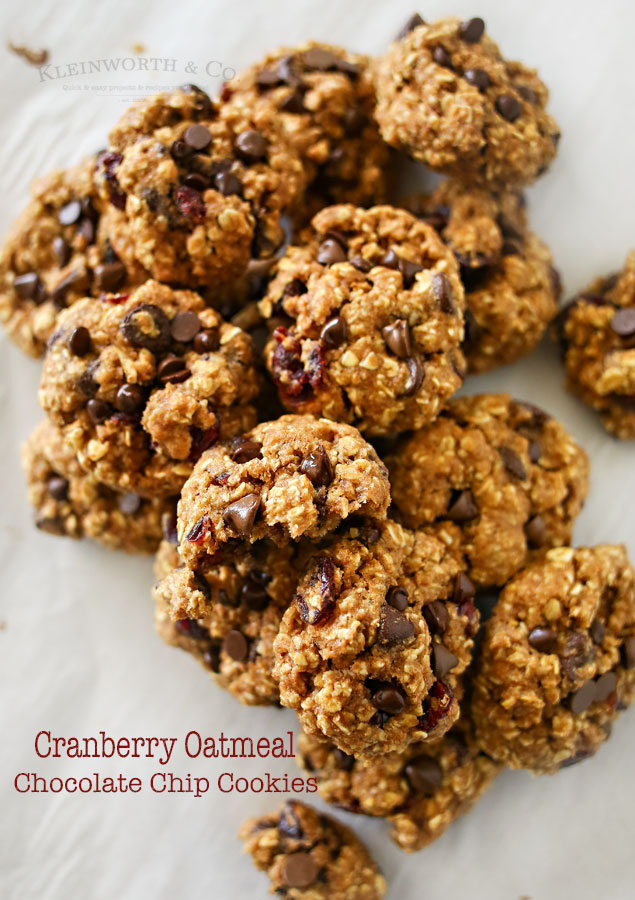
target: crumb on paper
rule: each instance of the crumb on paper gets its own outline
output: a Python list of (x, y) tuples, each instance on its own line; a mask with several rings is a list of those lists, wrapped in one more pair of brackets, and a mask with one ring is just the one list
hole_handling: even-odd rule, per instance
[(138, 55), (145, 53), (146, 49), (145, 45), (140, 42), (136, 42), (131, 45), (131, 51)]
[(49, 59), (49, 51), (45, 49), (35, 51), (25, 46), (17, 45), (11, 42), (8, 42), (8, 49), (16, 55), (22, 58), (30, 64), (36, 66), (44, 65)]
[(4, 620), (0, 620), (0, 631), (5, 631), (7, 628), (7, 622)]

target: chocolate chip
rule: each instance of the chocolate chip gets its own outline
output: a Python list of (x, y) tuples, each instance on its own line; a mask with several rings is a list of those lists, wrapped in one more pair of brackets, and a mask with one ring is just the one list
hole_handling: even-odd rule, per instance
[(395, 40), (401, 40), (416, 28), (425, 23), (422, 17), (418, 13), (414, 13), (405, 23), (404, 25), (396, 36)]
[(412, 790), (425, 796), (431, 796), (441, 787), (443, 779), (443, 774), (440, 766), (437, 761), (429, 757), (421, 756), (410, 761), (404, 770), (409, 783)]
[(328, 485), (333, 481), (334, 470), (330, 459), (323, 445), (320, 445), (317, 451), (310, 452), (303, 460), (299, 468), (300, 472), (307, 476), (314, 486), (319, 487)]
[(423, 364), (416, 358), (409, 358), (406, 362), (409, 372), (408, 378), (404, 388), (404, 396), (410, 396), (416, 393), (420, 388), (423, 382), (425, 374)]
[(471, 43), (478, 43), (483, 35), (485, 28), (485, 24), (483, 19), (479, 17), (475, 17), (463, 22), (459, 25), (459, 35), (464, 42)]
[(606, 628), (602, 622), (598, 619), (595, 619), (592, 623), (589, 629), (589, 633), (594, 643), (600, 645), (603, 641), (606, 634)]
[(259, 88), (268, 89), (280, 84), (281, 79), (276, 68), (267, 68), (258, 71), (256, 75), (256, 81)]
[(261, 458), (262, 445), (260, 442), (244, 438), (239, 438), (234, 448), (231, 453), (231, 457), (234, 462), (241, 464), (257, 458)]
[(350, 772), (354, 768), (355, 762), (355, 757), (345, 753), (337, 747), (332, 754), (339, 769), (343, 771)]
[(192, 340), (198, 334), (201, 329), (201, 323), (197, 314), (192, 311), (185, 311), (176, 314), (170, 324), (171, 335), (174, 340), (179, 342), (186, 343)]
[(207, 148), (212, 141), (212, 137), (207, 127), (200, 124), (195, 124), (188, 127), (184, 133), (183, 140), (188, 147), (195, 151), (201, 151)]
[(436, 273), (432, 280), (432, 290), (435, 298), (442, 312), (451, 315), (456, 314), (456, 309), (453, 300), (452, 291), (448, 277), (445, 273)]
[(269, 603), (269, 597), (265, 586), (271, 578), (265, 573), (253, 569), (249, 574), (241, 589), (240, 596), (241, 602), (248, 608), (252, 610), (259, 611), (263, 610)]
[(616, 674), (612, 671), (608, 671), (595, 680), (595, 702), (604, 703), (616, 692), (618, 683)]
[(414, 283), (416, 274), (423, 270), (423, 266), (419, 264), (403, 258), (399, 258), (398, 267), (402, 275), (405, 288), (410, 288)]
[(296, 89), (289, 94), (279, 105), (279, 109), (284, 112), (295, 114), (300, 114), (305, 112), (302, 90)]
[(218, 331), (214, 329), (204, 329), (195, 336), (193, 345), (195, 352), (201, 354), (215, 351), (220, 347), (220, 341)]
[(68, 348), (72, 354), (78, 357), (84, 357), (91, 351), (92, 343), (90, 333), (85, 326), (80, 326), (72, 330), (67, 340), (67, 344)]
[(87, 271), (84, 269), (78, 269), (70, 272), (56, 285), (51, 294), (51, 299), (58, 308), (65, 306), (67, 293), (71, 289), (77, 292), (84, 292), (88, 287), (89, 280)]
[(476, 592), (475, 587), (471, 580), (463, 573), (459, 573), (456, 578), (453, 595), (453, 601), (458, 604), (460, 604), (475, 597)]
[(528, 542), (534, 548), (540, 547), (545, 544), (547, 537), (547, 525), (545, 519), (539, 514), (529, 520), (525, 526), (524, 532)]
[(352, 266), (363, 273), (367, 273), (373, 268), (373, 264), (371, 262), (360, 255), (356, 255), (349, 260)]
[(319, 871), (318, 865), (310, 854), (305, 852), (296, 852), (286, 857), (282, 866), (282, 877), (285, 884), (289, 888), (301, 890), (309, 887), (316, 882)]
[(195, 172), (187, 174), (183, 179), (182, 183), (187, 187), (192, 189), (198, 193), (202, 193), (210, 188), (210, 178)]
[(94, 424), (98, 424), (108, 419), (112, 414), (112, 410), (109, 404), (99, 399), (90, 399), (87, 404), (86, 408), (89, 415)]
[(386, 603), (398, 611), (404, 611), (408, 602), (408, 592), (403, 587), (397, 586), (391, 586), (386, 595)]
[(320, 336), (324, 343), (327, 349), (334, 349), (342, 345), (345, 341), (347, 337), (347, 329), (346, 322), (340, 316), (336, 316), (328, 321), (322, 329)]
[(495, 105), (498, 112), (506, 121), (513, 122), (522, 114), (522, 106), (514, 95), (509, 94), (500, 96), (496, 100)]
[[(352, 107), (347, 110), (345, 114), (343, 123), (345, 132), (347, 136), (355, 136), (360, 135), (368, 120), (366, 116), (358, 107)], [(336, 148), (339, 150), (343, 153), (340, 148)], [(331, 158), (330, 162), (333, 162), (332, 157)]]
[(79, 221), (82, 215), (82, 208), (79, 200), (72, 200), (58, 210), (58, 221), (63, 225), (72, 225)]
[(404, 642), (414, 637), (416, 633), (416, 629), (414, 625), (405, 615), (388, 604), (384, 604), (381, 610), (380, 621), (377, 640), (379, 644), (388, 647), (392, 647)]
[(586, 711), (595, 702), (596, 696), (596, 686), (593, 680), (590, 680), (572, 694), (570, 701), (570, 706), (571, 710), (574, 714), (578, 715)]
[(479, 516), (479, 509), (475, 501), (473, 493), (469, 490), (463, 490), (458, 496), (451, 505), (448, 511), (447, 515), (450, 520), (459, 523), (470, 521)]
[(119, 510), (125, 515), (133, 515), (140, 510), (142, 501), (140, 495), (133, 493), (125, 493), (120, 497), (118, 502)]
[(161, 517), (161, 523), (163, 538), (169, 543), (173, 545), (178, 545), (177, 521), (176, 512), (174, 511), (165, 511)]
[(278, 824), (278, 829), (281, 834), (289, 838), (300, 840), (304, 839), (304, 833), (301, 824), (295, 811), (293, 801), (287, 801), (280, 813)]
[(380, 265), (387, 268), (396, 270), (399, 266), (399, 258), (395, 252), (391, 249), (392, 250), (387, 251), (380, 261)]
[(228, 505), (225, 509), (223, 515), (224, 521), (238, 533), (243, 537), (247, 537), (251, 533), (255, 520), (257, 514), (261, 504), (261, 499), (259, 495), (255, 493), (249, 493)]
[(333, 238), (326, 238), (319, 247), (316, 261), (322, 265), (329, 266), (339, 262), (346, 261), (347, 257), (345, 251), (339, 242)]
[(71, 257), (71, 249), (65, 240), (61, 236), (57, 236), (52, 243), (52, 251), (56, 259), (59, 266), (62, 267), (67, 264)]
[(517, 85), (516, 88), (517, 93), (525, 100), (534, 106), (537, 103), (538, 99), (536, 94), (534, 90), (530, 87), (526, 85)]
[(536, 627), (531, 630), (528, 637), (528, 641), (531, 647), (541, 653), (552, 653), (556, 646), (557, 642), (557, 634), (551, 629), (547, 627)]
[(610, 322), (610, 326), (614, 333), (621, 337), (632, 337), (635, 333), (635, 307), (618, 309), (612, 317)]
[(623, 663), (625, 668), (629, 670), (635, 668), (635, 637), (627, 637), (623, 643)]
[(171, 355), (164, 358), (157, 368), (157, 378), (163, 385), (180, 383), (188, 379), (191, 375), (184, 362), (180, 357)]
[(312, 47), (301, 55), (301, 60), (305, 68), (325, 71), (335, 68), (338, 61), (338, 57), (330, 51), (321, 47)]
[(443, 634), (446, 630), (449, 624), (450, 616), (444, 603), (437, 600), (426, 604), (423, 608), (423, 616), (431, 632), (435, 634)]
[(116, 407), (122, 412), (128, 414), (133, 415), (139, 412), (143, 409), (145, 402), (145, 392), (139, 385), (126, 383), (121, 386), (117, 392), (115, 403)]
[(481, 92), (485, 92), (490, 84), (490, 79), (487, 73), (481, 69), (469, 69), (464, 72), (464, 77), (468, 82), (470, 84), (474, 86)]
[(175, 140), (170, 147), (170, 154), (174, 160), (178, 162), (188, 158), (192, 155), (192, 149), (184, 140)]
[(121, 330), (125, 339), (134, 347), (147, 349), (156, 354), (163, 352), (169, 347), (171, 339), (170, 323), (165, 313), (158, 306), (143, 303), (137, 306), (127, 313), (121, 324)]
[(412, 346), (409, 326), (406, 320), (400, 319), (382, 329), (382, 334), (386, 344), (391, 351), (398, 357), (403, 359), (409, 357), (412, 352)]
[(446, 674), (454, 668), (459, 662), (458, 658), (441, 643), (435, 643), (433, 646), (433, 668), (437, 679), (442, 680)]
[(522, 461), (518, 454), (512, 449), (505, 446), (499, 447), (499, 453), (502, 459), (504, 465), (508, 472), (517, 478), (523, 481), (527, 479), (527, 474)]
[(63, 501), (68, 498), (69, 482), (66, 478), (59, 476), (52, 476), (47, 483), (47, 491), (52, 498), (58, 501)]
[(581, 750), (571, 757), (567, 759), (560, 764), (560, 769), (564, 769), (576, 765), (581, 762), (593, 756), (593, 754), (591, 751), (587, 751)]
[(538, 463), (542, 454), (542, 450), (541, 446), (539, 442), (535, 440), (530, 440), (528, 447), (528, 454), (531, 462), (535, 464)]
[(230, 172), (218, 172), (214, 178), (214, 184), (216, 189), (224, 196), (236, 195), (240, 196), (242, 192), (242, 183), (236, 175)]
[(93, 243), (95, 235), (95, 224), (89, 219), (83, 218), (78, 227), (78, 233), (83, 237), (87, 244)]
[(397, 715), (402, 712), (405, 706), (405, 700), (402, 693), (396, 688), (390, 685), (383, 685), (376, 690), (372, 696), (372, 702), (377, 709), (390, 715)]
[(236, 630), (232, 630), (225, 636), (222, 647), (223, 651), (232, 659), (238, 662), (242, 662), (247, 658), (248, 652), (248, 646), (247, 641), (242, 633)]
[(24, 300), (34, 299), (39, 283), (39, 276), (34, 272), (30, 272), (16, 277), (13, 284), (15, 290), (19, 297)]
[(254, 162), (264, 158), (267, 151), (267, 141), (259, 131), (253, 130), (246, 130), (239, 134), (236, 140), (236, 151), (238, 156), (248, 163)]
[(450, 69), (452, 66), (451, 56), (445, 48), (439, 45), (433, 49), (432, 55), (434, 62), (439, 65)]
[(96, 266), (94, 270), (95, 281), (100, 290), (107, 292), (116, 292), (125, 282), (127, 273), (125, 265), (119, 261), (109, 263), (103, 263)]

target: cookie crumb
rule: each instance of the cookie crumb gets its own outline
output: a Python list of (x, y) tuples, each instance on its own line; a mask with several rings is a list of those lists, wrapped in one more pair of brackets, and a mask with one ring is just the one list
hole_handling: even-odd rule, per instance
[(24, 45), (24, 46), (17, 45), (9, 41), (7, 45), (8, 49), (17, 56), (22, 58), (31, 65), (36, 66), (40, 66), (46, 64), (49, 59), (49, 51), (46, 49), (35, 51)]

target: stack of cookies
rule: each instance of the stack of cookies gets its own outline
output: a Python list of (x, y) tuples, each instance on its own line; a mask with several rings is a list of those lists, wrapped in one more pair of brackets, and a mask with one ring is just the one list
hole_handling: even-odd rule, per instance
[[(383, 57), (374, 59), (317, 43), (278, 50), (225, 85), (215, 101), (194, 85), (140, 100), (109, 133), (108, 148), (74, 167), (38, 180), (0, 255), (0, 316), (10, 336), (30, 355), (44, 356), (40, 400), (47, 416), (23, 449), (24, 468), (38, 528), (54, 534), (92, 538), (116, 549), (156, 554), (156, 623), (164, 640), (191, 653), (239, 702), (294, 708), (302, 729), (299, 758), (329, 804), (389, 820), (396, 844), (409, 852), (427, 846), (474, 803), (504, 766), (551, 774), (596, 752), (635, 690), (635, 575), (621, 546), (572, 549), (572, 527), (588, 492), (589, 459), (560, 423), (538, 407), (503, 394), (453, 397), (467, 376), (513, 362), (533, 350), (556, 315), (560, 285), (549, 250), (530, 229), (522, 189), (545, 171), (558, 150), (559, 128), (546, 111), (547, 91), (534, 70), (504, 59), (479, 18), (428, 23), (414, 15)], [(599, 281), (565, 308), (554, 328), (563, 341), (569, 382), (621, 438), (635, 436), (635, 262), (631, 257), (624, 274)], [(386, 884), (358, 840), (341, 825), (296, 802), (243, 830), (250, 851), (277, 891), (293, 898), (381, 898)], [(446, 176), (430, 194), (395, 198), (395, 176), (405, 155)]]

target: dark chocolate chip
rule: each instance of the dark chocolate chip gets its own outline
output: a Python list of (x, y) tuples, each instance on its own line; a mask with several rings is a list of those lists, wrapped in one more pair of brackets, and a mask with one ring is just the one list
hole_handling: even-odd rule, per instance
[(346, 323), (342, 317), (336, 316), (328, 321), (322, 329), (320, 336), (324, 343), (327, 349), (334, 349), (342, 345), (345, 341), (347, 337), (347, 328)]
[(547, 525), (545, 519), (539, 514), (529, 520), (525, 526), (524, 530), (528, 543), (535, 548), (543, 546), (547, 538)]
[(249, 493), (228, 505), (225, 509), (223, 515), (224, 521), (240, 535), (246, 538), (251, 533), (255, 520), (257, 514), (261, 504), (261, 499), (259, 495), (255, 493)]
[(485, 92), (490, 84), (490, 79), (488, 73), (481, 69), (469, 69), (464, 72), (464, 77), (468, 82), (470, 84), (474, 86), (481, 92)]
[(629, 670), (635, 668), (635, 637), (627, 637), (623, 643), (623, 663), (625, 668)]
[(495, 105), (498, 112), (506, 121), (513, 122), (522, 114), (522, 108), (520, 103), (514, 95), (509, 94), (500, 96), (496, 100)]
[(229, 657), (237, 662), (242, 662), (247, 658), (248, 652), (248, 646), (247, 641), (242, 633), (236, 630), (232, 630), (225, 636), (222, 647), (223, 650)]
[(321, 71), (325, 71), (336, 68), (338, 61), (338, 57), (329, 50), (321, 47), (313, 47), (303, 53), (300, 58), (302, 63), (306, 69), (312, 69)]
[(452, 62), (451, 57), (447, 50), (439, 45), (433, 49), (432, 56), (435, 63), (443, 67), (452, 68)]
[(39, 276), (34, 272), (30, 272), (16, 277), (13, 284), (14, 288), (20, 299), (27, 300), (35, 299), (37, 289), (39, 284)]
[(133, 493), (125, 493), (120, 497), (118, 502), (119, 510), (125, 515), (133, 515), (140, 510), (142, 501), (140, 495)]
[(279, 109), (284, 112), (295, 114), (300, 114), (305, 112), (303, 97), (303, 91), (298, 88), (290, 93), (279, 105)]
[(231, 457), (234, 462), (241, 464), (257, 458), (261, 458), (262, 445), (260, 442), (244, 438), (239, 438), (234, 448), (231, 453)]
[(478, 43), (481, 39), (485, 30), (485, 24), (483, 19), (479, 17), (475, 17), (461, 23), (459, 26), (459, 35), (464, 42), (471, 43)]
[(86, 409), (90, 417), (94, 424), (98, 424), (108, 419), (112, 414), (112, 410), (109, 404), (99, 399), (90, 399), (87, 403)]
[(386, 595), (386, 603), (398, 611), (404, 611), (408, 602), (408, 592), (403, 587), (397, 586), (391, 586)]
[(175, 511), (165, 511), (162, 515), (161, 519), (162, 533), (165, 540), (172, 545), (178, 545), (177, 519)]
[(197, 314), (192, 311), (185, 311), (176, 314), (170, 324), (171, 335), (174, 340), (179, 342), (186, 343), (193, 340), (201, 329), (201, 323)]
[(116, 292), (125, 282), (127, 273), (125, 265), (120, 260), (108, 263), (102, 263), (96, 266), (94, 270), (95, 282), (99, 289), (106, 292)]
[(420, 388), (423, 382), (425, 374), (423, 364), (417, 358), (411, 357), (406, 362), (409, 372), (408, 378), (404, 388), (404, 396), (410, 396), (416, 393)]
[(121, 386), (117, 392), (115, 403), (116, 407), (122, 412), (128, 414), (133, 415), (139, 412), (143, 409), (145, 402), (145, 392), (139, 385), (126, 383)]
[(52, 498), (58, 501), (63, 501), (68, 498), (69, 482), (66, 478), (59, 476), (52, 476), (47, 483), (47, 491)]
[(574, 714), (578, 715), (586, 711), (595, 702), (596, 696), (596, 683), (592, 680), (587, 682), (571, 695), (570, 706), (571, 710)]
[(443, 774), (440, 766), (437, 761), (432, 758), (425, 756), (421, 756), (415, 758), (409, 762), (404, 771), (412, 790), (425, 796), (431, 796), (441, 787), (443, 779)]
[(57, 236), (52, 243), (52, 250), (58, 264), (61, 267), (65, 266), (71, 258), (71, 249), (65, 240), (61, 236)]
[(402, 712), (405, 706), (405, 700), (403, 694), (396, 688), (390, 685), (383, 685), (376, 690), (372, 696), (372, 701), (375, 707), (379, 710), (387, 713), (390, 715), (397, 715)]
[(465, 573), (459, 573), (456, 578), (454, 587), (453, 600), (455, 603), (460, 604), (470, 599), (474, 598), (476, 593), (475, 586)]
[(532, 439), (529, 443), (528, 448), (528, 454), (531, 462), (535, 464), (538, 463), (542, 454), (542, 449), (540, 443), (537, 441)]
[(388, 647), (392, 647), (404, 642), (415, 636), (416, 632), (415, 626), (404, 614), (388, 604), (384, 604), (381, 610), (380, 621), (377, 639), (379, 644)]
[(635, 307), (618, 309), (612, 317), (610, 322), (610, 326), (614, 333), (621, 337), (632, 337), (635, 333)]
[(180, 383), (188, 379), (191, 375), (184, 362), (180, 357), (171, 355), (164, 358), (157, 367), (157, 378), (163, 385)]
[(263, 135), (258, 131), (254, 130), (246, 130), (239, 134), (236, 140), (236, 151), (238, 156), (248, 163), (251, 163), (263, 159), (267, 151), (267, 142)]
[[(356, 136), (360, 134), (368, 121), (366, 116), (358, 107), (352, 107), (347, 110), (344, 117), (343, 125), (347, 136)], [(342, 148), (336, 148), (340, 150)], [(332, 157), (330, 161), (332, 162)]]
[(322, 265), (329, 266), (339, 262), (347, 261), (346, 253), (339, 241), (333, 238), (326, 238), (319, 247), (316, 261)]
[(350, 772), (354, 768), (355, 762), (355, 757), (345, 753), (337, 747), (333, 753), (334, 760), (340, 770)]
[(446, 630), (449, 624), (450, 616), (444, 603), (437, 600), (426, 604), (423, 608), (423, 616), (431, 632), (435, 634), (443, 634)]
[(285, 858), (282, 867), (282, 877), (285, 885), (289, 888), (300, 890), (306, 889), (316, 882), (319, 872), (319, 867), (310, 854), (305, 852), (295, 852)]
[(323, 445), (320, 445), (317, 451), (310, 452), (302, 461), (299, 468), (300, 472), (307, 476), (314, 486), (320, 487), (329, 485), (333, 481), (334, 470), (330, 458)]
[(210, 187), (210, 178), (199, 173), (193, 172), (187, 174), (183, 179), (182, 184), (201, 194)]
[(73, 200), (68, 203), (59, 209), (58, 214), (58, 221), (63, 225), (72, 225), (79, 221), (82, 215), (82, 208), (80, 200)]
[(398, 267), (402, 275), (405, 288), (410, 288), (414, 283), (416, 274), (423, 270), (423, 266), (419, 264), (403, 258), (399, 258)]
[(537, 103), (538, 99), (536, 94), (534, 90), (530, 87), (526, 85), (517, 85), (516, 88), (517, 93), (525, 100), (534, 106)]
[(531, 647), (541, 653), (552, 653), (556, 646), (557, 642), (557, 633), (548, 627), (535, 627), (529, 632), (528, 641)]
[(441, 310), (445, 313), (451, 315), (456, 314), (456, 309), (453, 300), (451, 285), (447, 276), (445, 273), (436, 273), (432, 280), (432, 288), (434, 296)]
[(436, 677), (441, 681), (446, 674), (454, 668), (459, 662), (458, 658), (441, 643), (435, 643), (433, 646), (433, 667)]
[(393, 250), (388, 250), (381, 260), (379, 264), (384, 267), (395, 270), (399, 268), (399, 258)]
[(205, 329), (196, 333), (193, 346), (195, 351), (200, 354), (216, 351), (220, 345), (219, 333), (214, 329)]
[(413, 30), (421, 25), (425, 24), (425, 22), (419, 13), (415, 13), (410, 16), (396, 36), (395, 40), (400, 40), (407, 36)]
[(616, 692), (618, 683), (616, 674), (612, 671), (608, 671), (595, 680), (595, 702), (604, 703)]
[(602, 622), (598, 619), (595, 619), (592, 623), (589, 629), (589, 633), (594, 643), (600, 645), (603, 641), (606, 634), (606, 628)]
[(373, 265), (371, 262), (360, 255), (357, 255), (352, 257), (349, 261), (357, 270), (367, 274), (373, 267)]
[(184, 140), (175, 140), (170, 147), (170, 154), (175, 161), (181, 161), (188, 158), (192, 155), (192, 149)]
[(68, 348), (73, 355), (79, 357), (84, 357), (90, 352), (92, 345), (90, 333), (87, 328), (82, 326), (73, 329), (68, 337), (67, 342)]
[(171, 339), (170, 323), (165, 313), (158, 306), (143, 303), (135, 307), (127, 313), (121, 324), (121, 330), (126, 340), (134, 347), (147, 349), (156, 354), (163, 352), (169, 347)]
[(242, 183), (238, 177), (231, 172), (224, 172), (220, 171), (214, 177), (214, 187), (224, 196), (236, 195), (240, 196), (242, 192)]
[(410, 357), (412, 352), (412, 345), (410, 331), (408, 322), (404, 319), (400, 319), (386, 326), (382, 330), (382, 334), (385, 342), (389, 349), (398, 357), (402, 359)]
[(473, 493), (469, 490), (464, 490), (458, 496), (451, 505), (448, 511), (447, 515), (450, 520), (459, 523), (470, 521), (479, 516), (479, 509), (475, 501)]
[(523, 481), (527, 479), (527, 474), (522, 461), (518, 454), (512, 449), (505, 446), (499, 447), (499, 453), (502, 459), (504, 465), (508, 472), (518, 479)]
[(212, 137), (207, 127), (200, 124), (195, 124), (188, 127), (184, 133), (183, 140), (188, 147), (195, 151), (201, 151), (207, 148), (212, 141)]
[(293, 801), (287, 801), (280, 813), (278, 824), (278, 830), (286, 837), (300, 840), (304, 838), (304, 833), (300, 822), (295, 811)]

